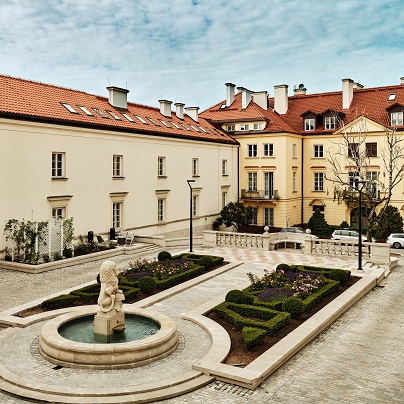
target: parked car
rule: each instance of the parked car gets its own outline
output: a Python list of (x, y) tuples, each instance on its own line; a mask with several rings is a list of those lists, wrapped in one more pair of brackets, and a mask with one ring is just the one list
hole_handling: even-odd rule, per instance
[(389, 235), (386, 241), (389, 244), (394, 248), (398, 249), (404, 247), (404, 234), (402, 233), (394, 233)]
[[(343, 229), (341, 230), (336, 230), (332, 233), (331, 238), (333, 240), (337, 240), (349, 242), (353, 242), (358, 241), (359, 237), (359, 233), (355, 231), (347, 229)], [(362, 236), (362, 242), (363, 242), (367, 241), (367, 237), (363, 235)]]
[(302, 228), (298, 227), (287, 227), (282, 229), (281, 228), (280, 232), (284, 232), (295, 233), (305, 234), (306, 233)]

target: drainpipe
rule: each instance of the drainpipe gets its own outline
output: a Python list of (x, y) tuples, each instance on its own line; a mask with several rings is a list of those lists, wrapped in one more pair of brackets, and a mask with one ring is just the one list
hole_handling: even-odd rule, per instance
[(301, 221), (303, 225), (304, 211), (304, 171), (303, 167), (304, 159), (303, 147), (304, 143), (304, 139), (302, 136), (301, 143), (301, 150), (302, 148), (301, 157)]

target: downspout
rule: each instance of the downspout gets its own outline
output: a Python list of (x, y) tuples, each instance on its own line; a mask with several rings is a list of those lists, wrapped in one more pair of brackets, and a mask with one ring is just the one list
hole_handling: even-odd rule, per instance
[(304, 164), (303, 166), (304, 160), (303, 146), (304, 144), (304, 137), (302, 137), (301, 148), (302, 148), (301, 157), (301, 201), (301, 223), (303, 226), (304, 210), (304, 169), (303, 171)]

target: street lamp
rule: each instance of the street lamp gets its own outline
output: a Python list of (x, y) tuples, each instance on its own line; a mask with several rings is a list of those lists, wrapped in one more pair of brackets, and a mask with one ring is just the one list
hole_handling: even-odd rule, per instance
[[(359, 176), (355, 178), (355, 186), (359, 193), (359, 212), (358, 223), (359, 227), (358, 246), (358, 270), (363, 270), (362, 267), (362, 192), (365, 185), (367, 181), (365, 180), (361, 180)], [(361, 187), (359, 186), (362, 185)]]
[(192, 188), (190, 184), (195, 182), (195, 180), (187, 180), (188, 185), (190, 189), (190, 237), (190, 252), (193, 252), (192, 245), (192, 239), (193, 241), (192, 234), (192, 226), (193, 208), (193, 199)]

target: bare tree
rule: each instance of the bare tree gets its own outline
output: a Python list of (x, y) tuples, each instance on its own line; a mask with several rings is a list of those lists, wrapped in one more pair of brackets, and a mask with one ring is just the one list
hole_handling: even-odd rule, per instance
[[(366, 230), (368, 241), (371, 240), (370, 232), (391, 201), (393, 190), (403, 179), (404, 169), (404, 140), (397, 132), (396, 128), (389, 129), (385, 126), (382, 136), (383, 142), (367, 142), (367, 119), (363, 115), (358, 117), (347, 127), (342, 120), (339, 120), (341, 138), (337, 141), (333, 141), (333, 147), (329, 149), (327, 158), (330, 169), (330, 173), (326, 175), (326, 179), (332, 182), (334, 187), (334, 200), (345, 202), (349, 208), (354, 209), (359, 207), (359, 192), (361, 192), (367, 219)], [(371, 159), (379, 154), (384, 165), (377, 172), (371, 163)], [(381, 150), (377, 150), (378, 146)]]

